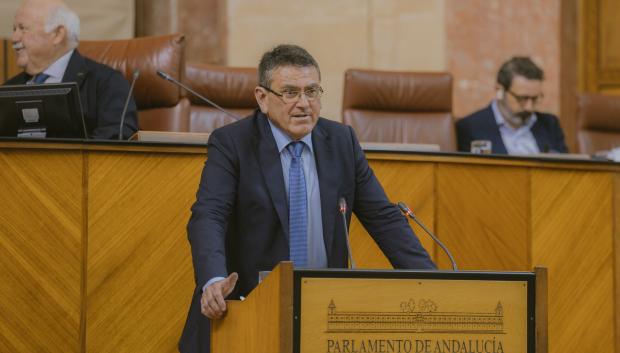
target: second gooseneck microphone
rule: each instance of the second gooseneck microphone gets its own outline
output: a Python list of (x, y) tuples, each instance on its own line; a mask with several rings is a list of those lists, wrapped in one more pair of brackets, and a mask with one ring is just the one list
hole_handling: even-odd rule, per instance
[(443, 250), (446, 253), (450, 260), (454, 271), (458, 270), (456, 263), (452, 255), (445, 245), (429, 230), (419, 221), (415, 215), (404, 202), (398, 202), (398, 206), (404, 214), (410, 218), (415, 222), (435, 241)]
[(133, 78), (130, 87), (129, 91), (121, 116), (119, 130), (118, 138), (119, 140), (123, 140), (123, 132), (124, 122), (126, 114), (132, 95), (136, 82), (140, 74), (140, 73), (139, 69), (135, 69), (133, 73)]
[(223, 108), (207, 98), (203, 96), (186, 85), (177, 80), (176, 79), (160, 70), (157, 70), (156, 72), (158, 76), (176, 85), (181, 87), (202, 100), (215, 108), (220, 111), (232, 117), (236, 120), (240, 120), (241, 117)]
[(349, 257), (350, 268), (352, 269), (356, 268), (355, 262), (354, 262), (350, 245), (349, 236), (346, 217), (347, 205), (346, 201), (344, 197), (340, 197), (338, 203), (339, 212), (341, 213), (343, 221), (343, 225), (345, 233), (346, 244)]

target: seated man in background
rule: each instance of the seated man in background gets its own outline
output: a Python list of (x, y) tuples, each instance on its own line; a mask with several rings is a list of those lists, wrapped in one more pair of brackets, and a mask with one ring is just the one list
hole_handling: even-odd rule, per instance
[(209, 352), (210, 320), (220, 319), (226, 311), (225, 297), (246, 296), (257, 285), (259, 272), (272, 270), (280, 261), (291, 260), (296, 268), (347, 268), (348, 259), (347, 238), (344, 221), (339, 212), (339, 199), (344, 199), (351, 209), (346, 211), (346, 223), (350, 222), (352, 210), (395, 268), (434, 269), (434, 264), (397, 207), (390, 202), (370, 167), (351, 127), (320, 117), (322, 89), (319, 66), (313, 57), (303, 48), (292, 45), (281, 45), (264, 54), (259, 65), (259, 84), (255, 89), (255, 96), (260, 108), (248, 117), (213, 131), (208, 141), (208, 155), (187, 229), (192, 252), (196, 286), (179, 349), (184, 353)]
[[(15, 15), (12, 38), (13, 46), (16, 52), (17, 64), (24, 71), (8, 80), (5, 85), (71, 82), (77, 82), (80, 92), (80, 96), (88, 137), (98, 139), (111, 139), (118, 138), (121, 116), (129, 91), (129, 84), (121, 73), (107, 66), (93, 61), (80, 55), (77, 49), (79, 39), (80, 23), (79, 17), (60, 0), (24, 0)], [(135, 103), (132, 98), (128, 106), (123, 129), (123, 137), (128, 138), (138, 130), (137, 111)]]
[(475, 140), (487, 140), (491, 142), (492, 154), (534, 154), (543, 152), (568, 153), (564, 140), (564, 136), (557, 117), (550, 114), (536, 112), (535, 108), (538, 102), (543, 98), (542, 83), (544, 76), (543, 72), (529, 57), (514, 57), (502, 65), (497, 75), (496, 98), (489, 106), (456, 122), (458, 145), (458, 151), (469, 152), (471, 142)]

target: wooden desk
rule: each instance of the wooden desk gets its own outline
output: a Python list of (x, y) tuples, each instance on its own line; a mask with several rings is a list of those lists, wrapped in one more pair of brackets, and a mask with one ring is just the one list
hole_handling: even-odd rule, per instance
[[(194, 285), (190, 253), (185, 230), (206, 155), (204, 146), (178, 146), (166, 144), (63, 141), (1, 141), (0, 148), (0, 280), (0, 351), (23, 352), (44, 351), (79, 352), (175, 352)], [(452, 251), (461, 269), (530, 270), (535, 264), (549, 267), (549, 339), (551, 352), (619, 352), (619, 289), (613, 284), (620, 280), (619, 250), (620, 224), (620, 165), (596, 162), (539, 160), (432, 153), (369, 153), (368, 158), (391, 199), (408, 203), (422, 221), (438, 235)], [(385, 268), (390, 266), (356, 221), (351, 225), (353, 253), (360, 268)], [(441, 268), (449, 268), (448, 261), (418, 228), (414, 228)]]

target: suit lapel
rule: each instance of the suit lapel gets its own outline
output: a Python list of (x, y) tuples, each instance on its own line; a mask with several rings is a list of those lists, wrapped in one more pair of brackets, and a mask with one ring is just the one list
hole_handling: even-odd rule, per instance
[(76, 49), (71, 56), (63, 77), (61, 82), (77, 82), (78, 86), (81, 88), (85, 78), (89, 71), (86, 65), (84, 58)]
[(270, 196), (274, 207), (277, 213), (288, 241), (289, 237), (288, 205), (280, 156), (266, 116), (258, 111), (256, 122), (257, 120), (258, 139), (256, 142), (257, 159)]
[(323, 129), (320, 120), (312, 132), (312, 140), (319, 183), (321, 203), (321, 211), (324, 240), (328, 262), (331, 257), (332, 245), (334, 238), (334, 224), (336, 215), (334, 211), (337, 209), (338, 189), (339, 181), (337, 177), (340, 173), (334, 172), (340, 168), (333, 153), (332, 142), (328, 133)]
[(505, 154), (507, 153), (507, 151), (500, 133), (491, 105), (489, 105), (486, 110), (485, 119), (485, 128), (488, 132), (487, 133), (492, 144), (492, 149), (494, 153)]
[(17, 75), (3, 84), (8, 85), (20, 85), (25, 84), (30, 80), (33, 78), (29, 75), (24, 72), (22, 72)]
[(86, 131), (92, 131), (95, 127), (91, 119), (94, 118), (94, 112), (92, 116), (89, 109), (89, 97), (94, 97), (94, 95), (90, 95), (89, 87), (85, 82), (86, 77), (89, 75), (91, 70), (88, 66), (84, 57), (76, 49), (72, 54), (62, 79), (62, 82), (76, 82), (78, 86), (82, 111), (84, 122), (86, 127)]
[(548, 152), (551, 148), (550, 143), (550, 139), (547, 133), (542, 124), (540, 115), (538, 115), (537, 120), (532, 127), (531, 131), (534, 137), (539, 148), (539, 152)]

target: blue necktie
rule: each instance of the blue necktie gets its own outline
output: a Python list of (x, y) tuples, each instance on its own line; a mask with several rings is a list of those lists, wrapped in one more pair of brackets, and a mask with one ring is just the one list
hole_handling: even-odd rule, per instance
[(51, 76), (44, 73), (40, 73), (36, 75), (35, 74), (33, 81), (32, 79), (32, 84), (42, 84)]
[(287, 147), (292, 157), (289, 169), (289, 220), (290, 242), (290, 258), (293, 262), (295, 267), (306, 267), (308, 262), (307, 241), (307, 199), (305, 178), (302, 166), (301, 157), (304, 145), (303, 142), (291, 142)]

